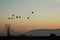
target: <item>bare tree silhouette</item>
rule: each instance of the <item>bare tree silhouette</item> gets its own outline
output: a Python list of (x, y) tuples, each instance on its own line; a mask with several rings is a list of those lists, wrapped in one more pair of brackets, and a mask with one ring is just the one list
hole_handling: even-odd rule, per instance
[(5, 26), (7, 34), (8, 37), (12, 35), (10, 32), (14, 30), (11, 29), (11, 25), (7, 24), (5, 24)]

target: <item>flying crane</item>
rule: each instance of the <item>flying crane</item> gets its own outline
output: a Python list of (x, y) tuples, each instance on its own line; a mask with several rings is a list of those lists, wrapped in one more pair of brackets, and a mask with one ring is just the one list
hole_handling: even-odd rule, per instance
[(11, 15), (14, 16), (14, 15), (15, 14)]
[(30, 19), (30, 17), (27, 17), (27, 19)]
[(15, 17), (18, 18), (18, 16)]
[(13, 19), (13, 17), (10, 18)]
[(32, 10), (32, 15), (34, 13)]
[(8, 19), (10, 20), (10, 16)]
[(21, 18), (21, 16), (18, 17)]

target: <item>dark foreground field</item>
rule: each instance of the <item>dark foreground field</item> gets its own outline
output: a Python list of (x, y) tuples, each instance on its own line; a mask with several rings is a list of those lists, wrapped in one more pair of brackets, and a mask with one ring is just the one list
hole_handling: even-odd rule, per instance
[(27, 36), (23, 35), (19, 36), (0, 36), (0, 40), (60, 40), (60, 36), (56, 36), (53, 34), (50, 36)]
[(58, 37), (54, 37), (44, 36), (36, 37), (38, 36), (34, 37), (36, 36), (32, 37), (26, 37), (28, 36), (19, 37), (15, 37), (11, 36), (13, 37), (0, 37), (0, 40), (52, 40), (50, 39), (54, 40), (57, 39), (55, 40), (60, 40), (60, 37), (56, 36)]

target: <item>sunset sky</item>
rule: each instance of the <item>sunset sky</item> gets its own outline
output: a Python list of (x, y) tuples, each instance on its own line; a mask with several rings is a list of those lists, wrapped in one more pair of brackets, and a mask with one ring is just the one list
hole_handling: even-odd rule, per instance
[[(0, 31), (3, 30), (5, 30), (5, 24), (10, 24), (11, 26), (14, 30), (14, 31), (23, 32), (24, 32), (36, 29), (60, 29), (60, 0), (0, 0)], [(12, 13), (13, 14), (15, 15), (13, 19), (9, 20), (8, 21), (8, 17), (12, 17)], [(16, 19), (15, 16), (21, 16), (21, 18), (20, 19)], [(30, 19), (27, 19), (27, 17), (30, 17)], [(31, 13), (33, 10), (34, 14)]]

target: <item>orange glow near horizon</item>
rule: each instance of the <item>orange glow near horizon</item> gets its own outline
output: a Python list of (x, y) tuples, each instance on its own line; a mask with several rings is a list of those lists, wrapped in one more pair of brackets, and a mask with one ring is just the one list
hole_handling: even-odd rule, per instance
[[(37, 20), (23, 20), (25, 21), (19, 20), (9, 20), (9, 22), (8, 21), (4, 21), (9, 23), (8, 24), (11, 24), (11, 27), (15, 29), (13, 30), (16, 31), (24, 32), (36, 29), (59, 29), (60, 27), (60, 20), (59, 22), (60, 19), (58, 18), (40, 18), (39, 20), (35, 19)], [(1, 25), (0, 26), (2, 26), (2, 23), (3, 25), (6, 24), (1, 22)], [(4, 28), (2, 27), (1, 27), (2, 29)]]

